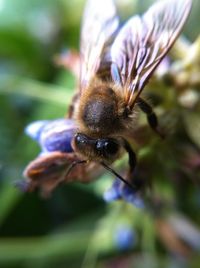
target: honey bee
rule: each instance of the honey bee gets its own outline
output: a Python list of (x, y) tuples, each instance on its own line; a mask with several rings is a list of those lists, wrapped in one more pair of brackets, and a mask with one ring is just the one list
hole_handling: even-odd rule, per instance
[[(74, 181), (89, 182), (102, 166), (111, 172), (133, 190), (138, 190), (137, 180), (133, 177), (136, 164), (136, 156), (132, 147), (133, 134), (136, 126), (136, 111), (140, 110), (146, 114), (149, 125), (156, 133), (163, 137), (163, 133), (160, 129), (156, 115), (150, 105), (142, 98), (141, 94), (156, 68), (168, 52), (178, 37), (191, 10), (192, 0), (160, 0), (153, 5), (142, 16), (136, 15), (131, 17), (121, 28), (113, 0), (87, 0), (81, 31), (80, 56), (80, 78), (78, 93), (74, 96), (72, 104), (69, 109), (68, 118), (50, 121), (41, 121), (30, 124), (26, 130), (27, 134), (39, 143), (42, 151), (40, 155), (25, 168), (24, 175), (27, 179), (26, 183), (22, 184), (22, 188), (31, 191), (38, 187), (48, 194), (62, 181)], [(113, 162), (125, 152), (129, 154), (129, 168), (125, 179), (110, 167)], [(77, 165), (91, 162), (86, 167)], [(69, 179), (68, 174), (74, 169)]]
[[(156, 68), (168, 52), (178, 37), (191, 10), (192, 0), (167, 0), (159, 1), (152, 5), (142, 16), (136, 15), (132, 17), (120, 28), (115, 6), (112, 0), (100, 1), (92, 0), (88, 0), (86, 6), (83, 18), (80, 48), (81, 66), (79, 91), (77, 96), (77, 100), (73, 108), (73, 115), (77, 124), (77, 130), (72, 141), (72, 145), (75, 152), (80, 158), (85, 160), (78, 162), (83, 163), (89, 161), (94, 161), (99, 163), (112, 172), (132, 187), (132, 176), (136, 163), (136, 156), (131, 146), (128, 141), (135, 126), (135, 110), (140, 109), (146, 114), (149, 125), (155, 132), (162, 136), (162, 132), (160, 131), (157, 118), (151, 106), (141, 97), (141, 93), (151, 77)], [(125, 180), (108, 166), (121, 156), (122, 150), (128, 151), (129, 159), (129, 171)]]

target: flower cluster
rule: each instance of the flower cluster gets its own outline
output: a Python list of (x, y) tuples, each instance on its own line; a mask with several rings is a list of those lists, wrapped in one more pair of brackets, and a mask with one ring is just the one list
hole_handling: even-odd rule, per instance
[[(68, 175), (68, 171), (71, 166), (77, 159), (77, 157), (73, 151), (72, 145), (71, 145), (74, 134), (76, 130), (74, 120), (70, 119), (58, 119), (54, 120), (49, 120), (37, 121), (32, 123), (26, 127), (25, 132), (29, 136), (39, 144), (41, 151), (38, 157), (30, 163), (24, 171), (24, 175), (26, 178), (26, 183), (21, 183), (21, 189), (28, 191), (32, 191), (37, 188), (41, 188), (43, 193), (48, 194), (61, 182), (66, 181), (64, 182), (76, 181), (87, 182), (93, 180), (98, 176), (98, 172), (102, 168), (97, 164), (89, 164), (82, 166), (76, 166)], [(115, 179), (110, 189), (107, 190), (104, 195), (104, 201), (109, 202), (122, 199), (140, 208), (144, 208), (144, 202), (141, 197), (139, 192), (135, 190), (135, 191), (118, 179)]]

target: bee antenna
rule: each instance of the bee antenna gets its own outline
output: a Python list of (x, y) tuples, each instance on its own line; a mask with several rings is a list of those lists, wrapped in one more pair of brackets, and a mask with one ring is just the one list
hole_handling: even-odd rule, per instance
[(75, 166), (76, 167), (78, 164), (84, 164), (88, 162), (85, 160), (78, 160), (73, 162), (72, 162), (68, 169), (67, 170), (66, 174), (65, 175), (66, 178)]
[(101, 162), (101, 165), (107, 170), (113, 174), (118, 178), (130, 188), (135, 192), (136, 190), (136, 188), (130, 183), (126, 180), (114, 170), (103, 162)]

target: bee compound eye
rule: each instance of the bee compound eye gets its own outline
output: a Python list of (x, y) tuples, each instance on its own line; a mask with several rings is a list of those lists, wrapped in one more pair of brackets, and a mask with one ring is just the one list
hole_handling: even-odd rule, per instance
[(77, 144), (81, 143), (81, 138), (79, 134), (76, 134), (75, 137), (75, 141)]
[(115, 142), (111, 140), (107, 139), (105, 140), (98, 140), (98, 142), (96, 144), (96, 149), (100, 152), (104, 154), (104, 156), (113, 155), (114, 155), (118, 152), (119, 148), (119, 145)]
[(76, 133), (74, 140), (75, 138), (75, 142), (77, 146), (81, 146), (85, 144), (86, 142), (86, 140), (84, 136), (79, 133), (77, 135)]
[(106, 152), (111, 155), (114, 155), (118, 152), (119, 146), (116, 142), (110, 141), (106, 141), (104, 145), (105, 149)]

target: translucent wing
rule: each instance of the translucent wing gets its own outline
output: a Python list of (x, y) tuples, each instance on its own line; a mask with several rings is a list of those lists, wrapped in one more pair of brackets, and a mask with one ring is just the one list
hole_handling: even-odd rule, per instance
[(164, 0), (154, 4), (142, 17), (138, 16), (135, 16), (130, 19), (120, 31), (115, 40), (111, 48), (111, 55), (112, 61), (111, 74), (114, 81), (123, 85), (126, 104), (132, 108), (137, 98), (148, 81), (152, 73), (167, 53), (177, 38), (189, 14), (193, 0)]
[(102, 62), (101, 62), (105, 57), (107, 51), (106, 51), (111, 42), (112, 38), (118, 27), (119, 22), (117, 17), (116, 12), (115, 6), (112, 0), (88, 0), (86, 6), (83, 18), (81, 36), (81, 45), (80, 49), (81, 57), (81, 90), (86, 87), (91, 78), (96, 74), (99, 69)]

